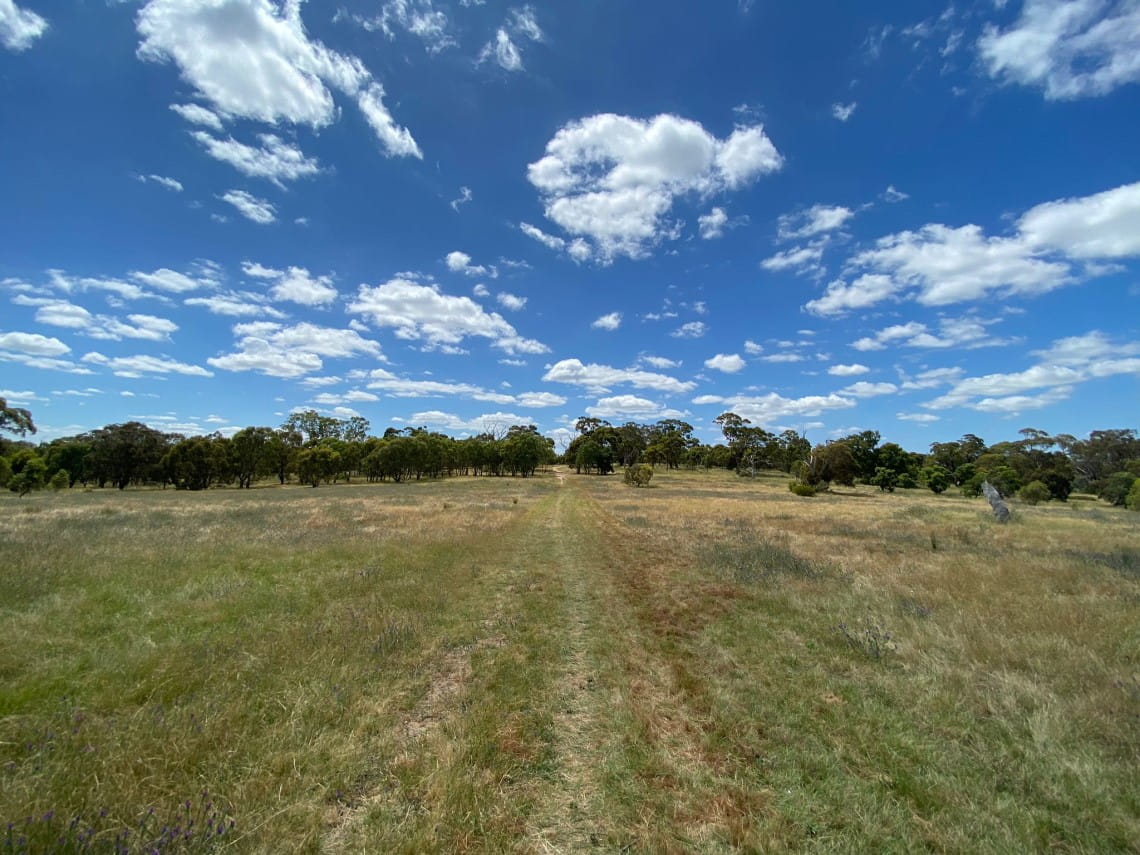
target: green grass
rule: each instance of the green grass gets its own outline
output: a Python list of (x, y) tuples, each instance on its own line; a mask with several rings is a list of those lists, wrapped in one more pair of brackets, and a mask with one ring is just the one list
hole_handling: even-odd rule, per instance
[(1014, 506), (1015, 520), (1003, 527), (988, 519), (983, 501), (911, 491), (845, 490), (804, 500), (788, 493), (785, 478), (657, 471), (653, 490), (634, 490), (611, 478), (460, 479), (446, 482), (209, 492), (81, 491), (0, 500), (0, 820), (0, 850), (309, 852), (544, 851), (1135, 851), (1140, 835), (1139, 579), (1140, 514), (1082, 505)]

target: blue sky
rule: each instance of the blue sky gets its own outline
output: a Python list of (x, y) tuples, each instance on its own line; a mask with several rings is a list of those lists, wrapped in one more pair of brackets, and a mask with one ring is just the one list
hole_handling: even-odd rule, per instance
[(0, 395), (31, 409), (45, 439), (133, 418), (184, 434), (279, 423), (296, 407), (370, 418), (374, 430), (418, 424), (458, 435), (530, 422), (561, 441), (581, 414), (617, 422), (685, 418), (707, 442), (719, 438), (712, 419), (729, 409), (771, 429), (796, 428), (816, 441), (866, 428), (915, 450), (971, 431), (994, 443), (1027, 426), (1073, 434), (1140, 423), (1140, 5), (1133, 0), (1030, 0), (811, 4), (736, 0), (515, 4), (484, 0), (378, 0), (329, 4), (248, 0), (153, 0), (143, 3), (0, 1)]

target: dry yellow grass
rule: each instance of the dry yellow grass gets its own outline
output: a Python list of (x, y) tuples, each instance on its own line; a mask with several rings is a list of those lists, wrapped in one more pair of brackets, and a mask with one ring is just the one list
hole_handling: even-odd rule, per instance
[(5, 500), (0, 518), (0, 818), (15, 822), (3, 845), (36, 851), (61, 836), (91, 833), (93, 845), (142, 851), (166, 821), (185, 824), (184, 811), (235, 825), (220, 836), (197, 833), (179, 847), (265, 852), (893, 850), (991, 851), (1129, 849), (1140, 837), (1140, 794), (1133, 775), (1140, 755), (1139, 516), (1087, 505), (1016, 507), (1014, 523), (997, 526), (981, 502), (911, 491), (890, 495), (864, 488), (808, 499), (790, 495), (783, 478), (659, 471), (650, 489), (627, 488), (618, 479), (575, 476), (212, 492), (95, 492)]

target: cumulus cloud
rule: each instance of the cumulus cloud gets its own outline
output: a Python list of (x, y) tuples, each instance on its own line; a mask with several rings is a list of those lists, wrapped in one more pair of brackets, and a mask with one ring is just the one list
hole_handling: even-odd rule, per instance
[(745, 360), (738, 354), (718, 354), (704, 361), (705, 367), (711, 369), (731, 374), (740, 372), (746, 365)]
[(129, 275), (131, 279), (167, 293), (183, 293), (203, 289), (211, 289), (217, 286), (218, 282), (219, 269), (212, 263), (207, 262), (199, 265), (193, 273), (184, 273), (165, 268), (160, 268), (150, 272), (142, 271), (132, 271)]
[(1030, 246), (1057, 250), (1075, 259), (1118, 259), (1140, 256), (1140, 181), (1085, 197), (1048, 202), (1030, 209), (1018, 222), (1019, 232)]
[(822, 264), (823, 243), (817, 243), (809, 245), (791, 248), (777, 253), (760, 262), (761, 268), (773, 272), (791, 271), (798, 275), (822, 275), (824, 271)]
[(269, 268), (254, 262), (246, 261), (242, 263), (242, 271), (248, 276), (273, 283), (268, 294), (275, 300), (292, 302), (307, 306), (322, 306), (334, 302), (338, 296), (331, 275), (313, 276), (307, 268), (291, 266), (284, 270)]
[(270, 0), (217, 0), (208, 4), (193, 0), (150, 0), (136, 16), (141, 41), (137, 54), (146, 61), (175, 63), (187, 84), (222, 117), (239, 117), (274, 124), (282, 122), (321, 128), (335, 120), (337, 112), (330, 87), (354, 99), (387, 155), (423, 157), (409, 130), (398, 126), (383, 103), (384, 90), (358, 58), (340, 54), (309, 38), (301, 20), (301, 2), (285, 2), (279, 7)]
[(862, 351), (883, 350), (888, 344), (897, 343), (904, 347), (938, 349), (959, 347), (970, 349), (1008, 345), (1014, 340), (992, 336), (987, 329), (991, 326), (1000, 323), (1001, 319), (986, 319), (971, 315), (959, 318), (939, 318), (939, 332), (933, 333), (924, 323), (914, 322), (889, 326), (868, 337), (864, 337), (852, 343), (854, 349)]
[(724, 209), (719, 207), (713, 207), (709, 213), (698, 218), (699, 233), (702, 239), (715, 239), (723, 236), (725, 227), (728, 222), (728, 216)]
[(492, 278), (497, 278), (499, 272), (492, 266), (476, 265), (472, 263), (472, 257), (467, 253), (460, 251), (451, 251), (444, 259), (449, 271), (469, 276), (488, 276)]
[(392, 327), (397, 337), (407, 340), (423, 341), (428, 349), (454, 350), (468, 337), (490, 338), (493, 346), (513, 355), (517, 353), (545, 354), (550, 349), (538, 341), (520, 337), (514, 327), (497, 313), (489, 313), (470, 298), (446, 295), (434, 284), (423, 284), (398, 277), (377, 286), (360, 286), (357, 297), (348, 307), (348, 311), (368, 318), (375, 327)]
[(258, 224), (269, 224), (276, 221), (276, 208), (269, 202), (242, 190), (229, 190), (219, 198), (235, 207), (244, 217)]
[[(678, 224), (668, 218), (676, 198), (691, 193), (706, 195), (740, 187), (782, 167), (783, 159), (760, 126), (737, 127), (728, 138), (720, 141), (696, 122), (666, 113), (647, 120), (601, 113), (563, 126), (547, 144), (544, 157), (528, 165), (528, 179), (541, 194), (546, 217), (579, 241), (576, 258), (609, 263), (616, 257), (643, 258), (661, 241), (679, 234)], [(523, 230), (538, 240), (543, 237), (532, 227)]]
[(996, 373), (957, 380), (946, 393), (922, 406), (936, 410), (962, 406), (985, 412), (1013, 414), (1050, 405), (1067, 399), (1076, 385), (1094, 379), (1125, 374), (1140, 375), (1140, 343), (1113, 344), (1102, 332), (1093, 331), (1084, 335), (1058, 339), (1048, 348), (1032, 352), (1040, 361), (1023, 371)]
[(827, 410), (844, 409), (854, 407), (856, 402), (850, 398), (835, 394), (824, 396), (807, 396), (799, 398), (787, 398), (775, 393), (762, 396), (741, 395), (729, 397), (710, 395), (694, 399), (693, 404), (720, 404), (757, 425), (770, 426), (784, 419), (807, 416), (818, 416)]
[(559, 361), (548, 368), (542, 379), (546, 382), (556, 382), (580, 386), (599, 394), (609, 392), (612, 386), (627, 385), (643, 389), (650, 389), (669, 394), (678, 394), (690, 391), (697, 385), (690, 381), (682, 381), (668, 375), (634, 369), (622, 369), (595, 363), (585, 364), (578, 359), (572, 358)]
[(189, 298), (183, 301), (185, 305), (205, 308), (212, 314), (233, 317), (263, 317), (283, 319), (285, 314), (268, 304), (266, 297), (257, 293), (229, 291), (205, 297)]
[(847, 207), (818, 204), (803, 211), (780, 216), (778, 220), (778, 235), (781, 240), (803, 239), (841, 228), (854, 216), (854, 212)]
[(632, 395), (620, 395), (598, 399), (596, 404), (586, 408), (586, 414), (591, 417), (608, 420), (637, 420), (644, 421), (671, 418), (682, 418), (688, 413), (670, 408), (648, 399)]
[(179, 329), (178, 325), (167, 319), (145, 314), (130, 314), (125, 321), (113, 316), (92, 313), (83, 307), (64, 300), (40, 298), (16, 300), (23, 305), (34, 305), (38, 307), (35, 316), (36, 321), (47, 325), (73, 329), (88, 337), (107, 340), (138, 339), (156, 341), (168, 340), (171, 333)]
[(410, 424), (432, 426), (459, 432), (476, 433), (495, 433), (502, 432), (515, 425), (530, 425), (535, 423), (531, 417), (510, 413), (499, 412), (483, 414), (470, 419), (464, 419), (457, 415), (439, 411), (426, 411), (412, 414), (407, 420)]
[(700, 321), (693, 321), (682, 325), (669, 334), (674, 338), (692, 339), (699, 338), (704, 336), (708, 329), (708, 325)]
[(1049, 100), (1067, 100), (1105, 95), (1122, 85), (1140, 81), (1140, 6), (1133, 0), (1025, 0), (1020, 17), (1005, 30), (989, 25), (977, 43), (978, 52), (988, 73), (1004, 82), (1040, 88)]
[(352, 19), (369, 31), (381, 30), (390, 39), (395, 39), (398, 30), (403, 30), (421, 39), (429, 53), (438, 53), (457, 44), (448, 31), (448, 20), (445, 12), (436, 8), (431, 0), (390, 0), (384, 3), (378, 16), (368, 19), (355, 15)]
[(219, 132), (223, 131), (223, 123), (217, 114), (207, 108), (197, 104), (171, 104), (170, 109), (192, 124), (202, 125)]
[(828, 374), (835, 376), (855, 376), (864, 374), (869, 372), (870, 368), (865, 365), (855, 363), (853, 364), (839, 364), (833, 365), (828, 368)]
[(323, 327), (309, 323), (301, 323), (291, 326), (265, 321), (236, 324), (233, 328), (238, 348), (235, 352), (208, 359), (207, 363), (216, 368), (233, 372), (251, 371), (269, 376), (284, 378), (297, 378), (320, 371), (323, 367), (323, 358), (349, 358), (363, 355), (384, 360), (380, 345), (363, 337), (354, 330)]
[(46, 19), (34, 12), (21, 8), (12, 0), (0, 0), (0, 40), (8, 50), (18, 52), (28, 49), (36, 39), (40, 38), (47, 30), (49, 25)]
[(618, 312), (612, 312), (599, 317), (590, 324), (592, 328), (610, 331), (615, 331), (620, 327), (622, 320), (622, 313)]
[(861, 398), (879, 396), (897, 392), (898, 388), (895, 384), (887, 382), (873, 383), (865, 381), (859, 381), (841, 390), (839, 394), (852, 396)]
[(496, 301), (507, 310), (512, 311), (520, 311), (525, 307), (528, 301), (527, 298), (515, 295), (508, 292), (501, 292), (496, 295)]
[(184, 363), (170, 358), (147, 355), (140, 355), (124, 357), (108, 357), (98, 352), (89, 352), (81, 358), (83, 362), (108, 368), (118, 377), (137, 378), (147, 374), (176, 374), (186, 376), (213, 377), (213, 373), (200, 366)]
[(306, 157), (299, 148), (271, 134), (259, 134), (260, 147), (255, 147), (239, 142), (230, 137), (224, 140), (214, 137), (203, 131), (192, 131), (191, 136), (202, 145), (211, 157), (229, 164), (242, 173), (248, 176), (268, 179), (280, 187), (284, 182), (319, 174), (320, 167), (317, 159)]
[(56, 357), (70, 352), (71, 348), (57, 338), (44, 336), (37, 333), (14, 332), (0, 333), (0, 350), (24, 354), (31, 356)]

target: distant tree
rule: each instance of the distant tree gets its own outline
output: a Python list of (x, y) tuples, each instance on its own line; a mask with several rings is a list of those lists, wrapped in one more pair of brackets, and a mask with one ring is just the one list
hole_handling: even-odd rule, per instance
[(297, 467), (298, 475), (301, 481), (315, 488), (323, 481), (329, 481), (336, 473), (340, 462), (338, 453), (326, 446), (319, 445), (300, 451), (297, 458)]
[(250, 488), (253, 480), (264, 474), (274, 471), (271, 467), (271, 444), (274, 438), (274, 431), (268, 427), (248, 427), (237, 432), (231, 437), (229, 446), (232, 471), (238, 482), (239, 488)]
[(1140, 511), (1140, 478), (1137, 478), (1125, 499), (1125, 504), (1128, 509), (1134, 511)]
[(71, 480), (68, 472), (64, 469), (59, 469), (51, 477), (49, 483), (50, 490), (57, 491), (68, 489), (71, 484)]
[(341, 439), (345, 423), (336, 418), (322, 415), (315, 410), (310, 409), (302, 411), (291, 413), (282, 426), (282, 430), (302, 435), (304, 445), (309, 446), (315, 445), (326, 439), (334, 438)]
[(101, 487), (108, 482), (122, 490), (131, 483), (157, 479), (158, 466), (173, 439), (137, 421), (127, 423), (108, 425), (89, 434), (87, 438), (92, 450), (87, 459), (91, 466), (91, 476)]
[(869, 482), (871, 485), (879, 487), (880, 491), (894, 492), (899, 483), (899, 474), (895, 470), (881, 466), (876, 468), (875, 472)]
[(45, 483), (46, 475), (46, 463), (37, 455), (32, 453), (18, 461), (19, 467), (13, 465), (14, 474), (8, 479), (8, 489), (22, 497), (26, 496), (31, 491), (42, 489)]
[(3, 456), (0, 456), (0, 488), (6, 488), (13, 475), (11, 465), (7, 458)]
[(1128, 471), (1119, 471), (1110, 475), (1103, 480), (1101, 488), (1098, 493), (1100, 498), (1116, 506), (1123, 506), (1129, 493), (1138, 479)]
[(858, 479), (869, 483), (879, 466), (878, 444), (881, 438), (878, 431), (867, 430), (845, 437), (842, 441), (847, 443), (850, 449), (857, 472)]
[(921, 480), (925, 485), (929, 489), (936, 494), (941, 494), (949, 487), (952, 482), (951, 474), (943, 467), (938, 465), (934, 465), (923, 468), (920, 474)]

